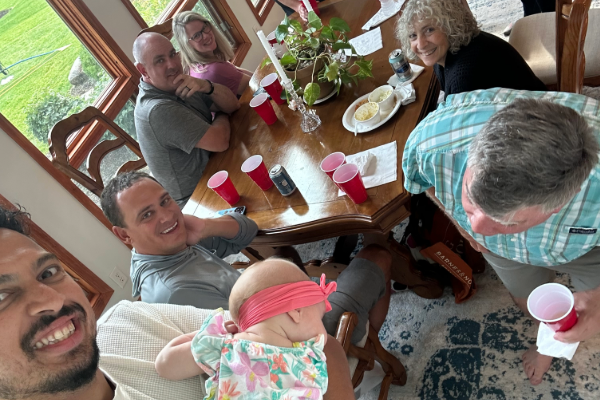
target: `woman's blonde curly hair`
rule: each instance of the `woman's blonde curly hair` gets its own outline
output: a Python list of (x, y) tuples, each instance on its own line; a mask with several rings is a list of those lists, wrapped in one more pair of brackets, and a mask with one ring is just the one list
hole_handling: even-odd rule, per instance
[[(213, 23), (198, 13), (191, 11), (185, 11), (175, 15), (172, 22), (172, 28), (174, 36), (181, 50), (181, 57), (184, 70), (187, 73), (198, 64), (205, 64), (217, 61), (230, 61), (234, 56), (234, 51), (231, 45), (225, 37)], [(193, 48), (189, 42), (187, 34), (185, 30), (185, 26), (192, 21), (200, 21), (206, 23), (211, 24), (213, 34), (217, 45), (215, 50), (213, 51), (214, 57), (209, 59), (206, 58)]]
[(396, 37), (401, 43), (402, 48), (408, 58), (415, 61), (418, 57), (411, 49), (410, 42), (410, 36), (414, 31), (414, 23), (430, 20), (447, 35), (449, 46), (449, 51), (454, 54), (457, 53), (461, 46), (465, 46), (469, 44), (473, 37), (477, 36), (480, 32), (477, 22), (471, 12), (467, 10), (460, 0), (409, 0), (396, 26)]

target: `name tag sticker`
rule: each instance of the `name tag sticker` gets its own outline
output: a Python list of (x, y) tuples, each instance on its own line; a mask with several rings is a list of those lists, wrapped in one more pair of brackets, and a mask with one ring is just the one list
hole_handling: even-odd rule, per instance
[(583, 235), (596, 234), (597, 232), (597, 228), (586, 228), (574, 227), (570, 227), (569, 229), (569, 233), (576, 234), (585, 234)]

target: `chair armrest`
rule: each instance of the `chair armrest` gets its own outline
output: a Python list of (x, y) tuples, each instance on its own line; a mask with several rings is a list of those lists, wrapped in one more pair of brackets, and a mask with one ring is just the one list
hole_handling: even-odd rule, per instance
[(345, 312), (339, 319), (335, 337), (337, 341), (341, 344), (344, 350), (347, 355), (351, 344), (351, 338), (354, 330), (358, 322), (358, 317), (355, 313), (349, 312)]

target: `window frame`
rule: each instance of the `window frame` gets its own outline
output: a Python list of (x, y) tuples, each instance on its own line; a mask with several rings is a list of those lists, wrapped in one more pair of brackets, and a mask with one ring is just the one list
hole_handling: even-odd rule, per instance
[[(226, 0), (207, 0), (213, 6), (225, 23), (229, 25), (230, 32), (237, 42), (237, 46), (234, 57), (231, 61), (233, 64), (240, 67), (252, 44)], [(159, 16), (155, 24), (160, 24), (175, 16), (179, 12), (192, 10), (198, 0), (172, 0)], [(141, 29), (145, 29), (149, 27), (147, 23), (139, 13), (130, 0), (121, 0), (122, 2), (138, 23)], [(274, 0), (260, 0), (264, 2), (270, 2), (274, 4)], [(263, 22), (270, 10), (270, 8), (265, 12)]]
[(276, 2), (273, 0), (258, 0), (256, 7), (252, 2), (252, 0), (245, 0), (248, 6), (261, 26), (263, 25), (271, 9)]
[[(82, 0), (46, 0), (49, 4), (113, 79), (96, 101), (95, 106), (111, 119), (115, 118), (124, 106), (126, 102), (136, 94), (141, 75), (130, 60), (104, 28)], [(51, 160), (44, 154), (17, 129), (5, 116), (0, 113), (0, 128), (18, 144), (43, 168), (68, 191), (102, 223), (109, 229), (113, 228), (98, 206), (65, 175), (52, 165)], [(72, 164), (78, 167), (84, 161), (91, 150), (101, 138), (105, 131), (100, 124), (92, 124), (79, 132), (68, 144), (68, 153)]]

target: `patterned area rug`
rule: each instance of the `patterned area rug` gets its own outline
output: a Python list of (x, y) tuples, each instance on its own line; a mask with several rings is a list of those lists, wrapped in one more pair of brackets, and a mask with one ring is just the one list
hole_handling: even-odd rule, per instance
[[(408, 380), (404, 387), (391, 386), (388, 399), (416, 400), (454, 399), (459, 400), (563, 400), (600, 399), (600, 337), (581, 343), (572, 361), (562, 359), (554, 361), (542, 384), (535, 387), (530, 385), (523, 370), (520, 356), (535, 341), (536, 331), (534, 324), (513, 303), (506, 289), (489, 266), (483, 274), (475, 276), (479, 292), (464, 304), (456, 305), (451, 290), (447, 288), (442, 298), (435, 300), (422, 299), (410, 291), (393, 293), (387, 319), (380, 333), (382, 345), (401, 360), (407, 370)], [(483, 30), (504, 38), (502, 32), (507, 25), (523, 16), (521, 0), (468, 0), (469, 4)], [(332, 255), (336, 239), (322, 241), (296, 246), (303, 260), (324, 259)], [(600, 100), (600, 88), (584, 88), (584, 95)], [(377, 400), (380, 386), (360, 397), (365, 400)], [(394, 228), (395, 237), (400, 240), (407, 221)], [(557, 277), (557, 282), (569, 284), (568, 275)], [(600, 0), (594, 0), (591, 7), (600, 9)], [(363, 246), (360, 240), (355, 253)], [(230, 261), (244, 257), (233, 256)]]

